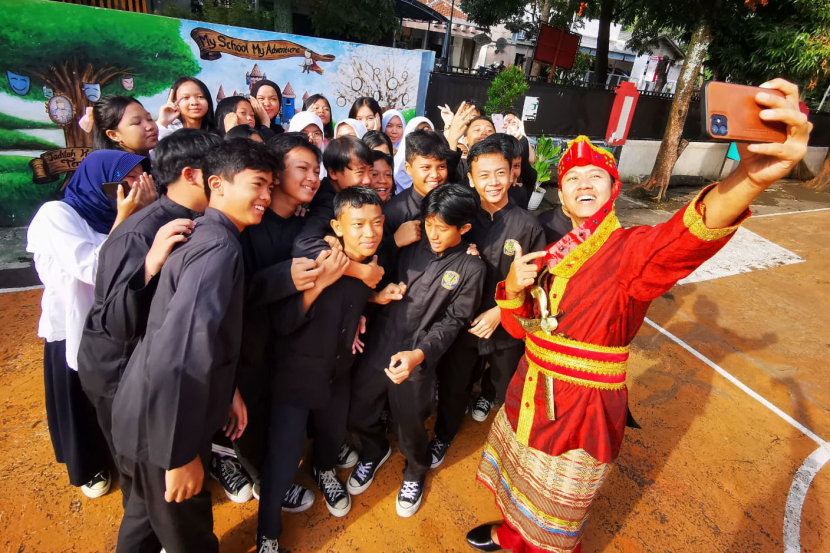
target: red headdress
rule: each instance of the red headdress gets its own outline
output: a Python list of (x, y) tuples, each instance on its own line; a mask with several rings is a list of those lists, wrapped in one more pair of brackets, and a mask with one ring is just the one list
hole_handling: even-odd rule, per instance
[(561, 159), (558, 166), (558, 178), (559, 188), (561, 188), (562, 178), (565, 173), (574, 167), (592, 165), (605, 170), (611, 175), (614, 181), (615, 188), (619, 190), (619, 175), (616, 162), (612, 154), (606, 150), (597, 147), (592, 144), (587, 136), (581, 135), (569, 143), (568, 147)]

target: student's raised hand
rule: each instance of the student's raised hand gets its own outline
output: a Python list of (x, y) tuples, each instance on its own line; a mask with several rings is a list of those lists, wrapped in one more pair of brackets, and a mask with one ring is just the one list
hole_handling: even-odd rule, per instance
[(158, 196), (157, 190), (155, 186), (153, 176), (145, 172), (139, 177), (137, 184), (140, 188), (141, 194), (141, 200), (142, 208), (148, 206), (156, 200)]
[(478, 315), (473, 321), (469, 332), (478, 337), (484, 339), (489, 339), (495, 330), (500, 324), (501, 318), (500, 307), (494, 307)]
[(328, 235), (324, 237), (324, 240), (332, 250), (342, 250), (343, 248), (342, 244), (337, 236)]
[(806, 154), (809, 136), (813, 126), (799, 109), (799, 89), (796, 85), (783, 79), (778, 78), (760, 85), (761, 87), (780, 91), (785, 94), (785, 98), (761, 92), (756, 95), (756, 103), (765, 108), (760, 114), (763, 121), (786, 123), (787, 129), (787, 138), (784, 143), (750, 144), (740, 144), (738, 148), (741, 159), (739, 169), (744, 171), (753, 184), (765, 189), (781, 178), (785, 177)]
[(398, 249), (419, 241), (421, 237), (421, 222), (418, 220), (413, 220), (401, 224), (393, 236)]
[(321, 269), (315, 261), (307, 258), (293, 258), (291, 266), (291, 277), (297, 291), (304, 291), (312, 288), (317, 277), (320, 273)]
[(204, 468), (198, 454), (195, 459), (183, 466), (165, 471), (165, 501), (169, 503), (175, 502), (180, 503), (192, 497), (201, 491), (204, 479)]
[(174, 100), (175, 95), (175, 91), (171, 90), (167, 101), (160, 109), (158, 120), (157, 122), (159, 126), (167, 127), (180, 116), (180, 111)]
[(440, 114), (446, 128), (449, 126), (453, 118), (454, 113), (449, 106), (446, 104), (442, 106), (439, 105), (438, 107), (440, 110)]
[(476, 109), (475, 105), (467, 104), (465, 101), (459, 108), (452, 118), (448, 132), (448, 141), (451, 148), (455, 149), (458, 141), (465, 133), (470, 121), (474, 117), (473, 113)]
[(372, 261), (364, 266), (363, 275), (361, 279), (365, 285), (372, 289), (374, 289), (382, 279), (385, 272), (384, 268), (379, 265), (377, 261), (377, 255), (374, 255)]
[(472, 243), (468, 245), (468, 248), (466, 252), (467, 255), (471, 255), (475, 256), (480, 257), (480, 254), (477, 248), (476, 244)]
[(171, 221), (160, 228), (157, 232), (150, 249), (145, 257), (145, 285), (159, 272), (166, 261), (176, 243), (187, 242), (187, 237), (195, 226), (195, 222), (189, 219), (182, 218)]
[(388, 284), (385, 288), (375, 294), (371, 301), (380, 305), (385, 305), (392, 301), (402, 300), (408, 286), (402, 282), (396, 284), (392, 283)]
[(295, 210), (294, 215), (300, 217), (305, 217), (308, 211), (303, 205), (299, 205)]
[(516, 138), (517, 140), (521, 140), (525, 135), (524, 122), (520, 119), (513, 117), (511, 117), (509, 121), (505, 124), (504, 129), (505, 133)]
[(133, 213), (139, 210), (144, 206), (141, 203), (141, 189), (137, 182), (136, 185), (132, 186), (129, 191), (125, 196), (124, 184), (119, 184), (116, 195), (117, 214), (116, 219), (110, 232), (115, 229), (118, 225), (129, 217)]
[(228, 413), (229, 416), (228, 421), (223, 428), (226, 437), (233, 441), (237, 439), (241, 436), (247, 425), (248, 421), (247, 409), (238, 388), (235, 391)]
[(352, 352), (355, 356), (358, 352), (362, 353), (365, 345), (360, 339), (360, 335), (366, 333), (366, 316), (360, 316), (359, 323), (356, 332), (352, 347)]
[(238, 116), (235, 112), (231, 112), (226, 114), (223, 120), (224, 128), (226, 132), (239, 125), (239, 120)]
[(262, 105), (256, 98), (252, 96), (249, 100), (257, 118), (263, 127), (270, 127), (271, 120), (270, 120), (265, 109)]
[(314, 283), (314, 287), (324, 288), (328, 287), (340, 278), (343, 274), (349, 262), (348, 256), (341, 250), (327, 250), (320, 253), (316, 261), (317, 265), (321, 269)]
[(526, 288), (535, 282), (538, 271), (535, 260), (546, 255), (545, 251), (534, 252), (524, 255), (521, 246), (517, 245), (513, 261), (508, 274), (505, 280), (505, 291), (508, 299), (514, 299)]
[(412, 371), (424, 361), (424, 354), (422, 350), (418, 349), (412, 351), (405, 351), (397, 353), (391, 357), (389, 367), (384, 370), (387, 375), (395, 384), (400, 384), (408, 378)]
[(83, 131), (87, 133), (91, 133), (94, 126), (93, 110), (93, 106), (86, 107), (84, 115), (78, 120), (78, 125)]

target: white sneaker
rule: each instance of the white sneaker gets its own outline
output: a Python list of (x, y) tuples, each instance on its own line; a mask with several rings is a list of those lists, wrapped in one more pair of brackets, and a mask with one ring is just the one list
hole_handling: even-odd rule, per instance
[(254, 499), (259, 500), (260, 498), (260, 484), (256, 483), (254, 483), (252, 487), (252, 494)]
[(89, 498), (97, 498), (107, 494), (111, 486), (111, 477), (108, 470), (104, 470), (95, 475), (92, 480), (81, 486), (82, 493)]
[(331, 514), (337, 517), (343, 517), (351, 510), (351, 503), (350, 496), (345, 486), (338, 478), (334, 470), (322, 471), (313, 468), (312, 473), (316, 480), (318, 486), (324, 496), (327, 507)]
[(274, 539), (262, 538), (260, 541), (259, 548), (257, 549), (257, 553), (279, 553), (278, 540)]

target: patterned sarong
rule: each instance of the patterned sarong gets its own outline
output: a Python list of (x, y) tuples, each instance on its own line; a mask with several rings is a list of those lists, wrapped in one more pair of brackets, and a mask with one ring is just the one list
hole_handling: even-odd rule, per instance
[(494, 420), (477, 474), (477, 479), (491, 489), (506, 521), (519, 532), (527, 543), (542, 550), (560, 553), (573, 551), (579, 544), (588, 517), (587, 513), (611, 466), (596, 460), (583, 450), (572, 450), (555, 457), (519, 443), (502, 407)]

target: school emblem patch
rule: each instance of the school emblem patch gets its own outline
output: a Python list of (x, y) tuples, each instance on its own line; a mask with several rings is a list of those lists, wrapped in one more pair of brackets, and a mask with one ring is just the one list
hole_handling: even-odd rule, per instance
[(452, 290), (456, 288), (458, 284), (461, 276), (457, 273), (452, 271), (446, 271), (443, 275), (441, 285), (444, 288), (448, 290)]
[(510, 256), (514, 256), (516, 252), (516, 248), (520, 245), (517, 241), (513, 239), (507, 239), (504, 244), (503, 254)]

